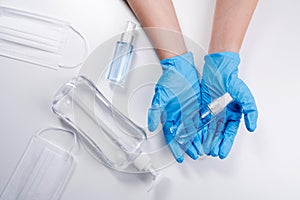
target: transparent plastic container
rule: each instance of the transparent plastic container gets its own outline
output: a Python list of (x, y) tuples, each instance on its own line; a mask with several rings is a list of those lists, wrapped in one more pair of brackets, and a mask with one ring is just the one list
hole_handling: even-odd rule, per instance
[(65, 122), (73, 127), (78, 133), (88, 151), (96, 158), (109, 167), (119, 170), (125, 169), (130, 164), (141, 154), (140, 146), (146, 139), (146, 135), (145, 131), (134, 123), (114, 107), (103, 95), (96, 87), (93, 83), (83, 76), (79, 76), (66, 83), (57, 93), (54, 99), (52, 108), (54, 113)]
[[(227, 105), (231, 103), (233, 100), (229, 93), (226, 93), (220, 97), (215, 99), (210, 103), (207, 105), (202, 105), (201, 108), (190, 113), (189, 117), (185, 119), (177, 126), (178, 125), (171, 126), (170, 131), (172, 133), (175, 135), (175, 139), (181, 146), (184, 150), (188, 149), (189, 147), (192, 143), (196, 134), (203, 129), (215, 119), (217, 115), (221, 115), (223, 110), (225, 109)], [(190, 105), (185, 106), (188, 107), (192, 105)]]
[(122, 86), (124, 86), (126, 76), (129, 70), (133, 51), (133, 42), (135, 35), (136, 24), (134, 22), (128, 21), (127, 22), (126, 27), (124, 31), (121, 35), (121, 39), (117, 42), (112, 60), (107, 76), (107, 80), (109, 80), (113, 83)]

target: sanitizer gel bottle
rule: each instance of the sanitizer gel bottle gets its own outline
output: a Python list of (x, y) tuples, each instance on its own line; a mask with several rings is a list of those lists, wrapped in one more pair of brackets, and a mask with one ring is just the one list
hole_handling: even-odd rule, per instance
[(140, 147), (147, 137), (145, 131), (120, 112), (112, 105), (90, 80), (82, 76), (74, 78), (64, 85), (57, 93), (54, 99), (52, 109), (55, 114), (66, 123), (75, 129), (84, 145), (91, 155), (107, 166), (121, 171), (127, 167), (141, 152)]
[(136, 25), (136, 24), (128, 20), (125, 31), (121, 34), (121, 39), (117, 42), (112, 60), (107, 76), (107, 80), (108, 80), (115, 84), (120, 85), (124, 85), (126, 76), (128, 72), (130, 66), (130, 62), (132, 55), (133, 47), (133, 43)]
[(72, 79), (59, 89), (53, 101), (52, 110), (61, 120), (75, 129), (87, 151), (95, 158), (103, 164), (116, 170), (131, 173), (148, 173), (152, 175), (152, 183), (148, 190), (161, 181), (161, 177), (152, 164), (150, 157), (142, 151), (141, 147), (147, 138), (145, 131), (124, 115), (115, 107), (104, 96), (90, 80), (83, 76), (79, 76)]
[(115, 107), (105, 97), (90, 80), (82, 76), (74, 78), (61, 87), (55, 96), (52, 107), (53, 112), (64, 122), (72, 127), (77, 133), (87, 151), (96, 159), (106, 166), (116, 170), (131, 173), (151, 173), (153, 180), (156, 184), (161, 177), (152, 164), (151, 158), (145, 153), (143, 153), (141, 147), (147, 138), (145, 131), (124, 115)]

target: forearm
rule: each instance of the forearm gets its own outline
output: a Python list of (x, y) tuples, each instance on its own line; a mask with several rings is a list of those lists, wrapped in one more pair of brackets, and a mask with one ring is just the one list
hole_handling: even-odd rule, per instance
[(156, 50), (157, 54), (160, 59), (164, 59), (187, 52), (186, 48), (179, 24), (173, 5), (171, 0), (127, 0), (128, 3), (138, 19), (141, 23), (145, 30), (153, 45)]
[(215, 9), (213, 25), (210, 44), (209, 53), (221, 52), (224, 51), (239, 52), (246, 32), (251, 19), (257, 4), (258, 0), (217, 0)]

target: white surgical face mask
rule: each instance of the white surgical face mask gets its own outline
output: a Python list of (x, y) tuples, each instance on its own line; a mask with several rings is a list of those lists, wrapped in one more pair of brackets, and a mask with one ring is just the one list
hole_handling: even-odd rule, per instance
[[(70, 177), (75, 166), (75, 161), (73, 155), (74, 150), (77, 148), (77, 139), (75, 134), (69, 131), (57, 128), (47, 128), (34, 135), (26, 149), (7, 185), (1, 194), (0, 199), (7, 200), (57, 200), (62, 194), (65, 184)], [(46, 134), (51, 132), (59, 133), (64, 132), (68, 132), (74, 134), (74, 146), (69, 151), (65, 150), (54, 144), (40, 134)]]
[(27, 12), (4, 7), (0, 7), (0, 55), (14, 59), (23, 61), (49, 68), (56, 69), (60, 67), (70, 68), (75, 67), (81, 64), (85, 58), (87, 53), (87, 46), (86, 41), (83, 36), (68, 23), (55, 19)]

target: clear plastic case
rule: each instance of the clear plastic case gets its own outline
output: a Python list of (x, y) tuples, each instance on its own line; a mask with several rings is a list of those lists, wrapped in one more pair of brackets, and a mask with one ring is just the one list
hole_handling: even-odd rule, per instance
[(83, 76), (79, 76), (66, 83), (57, 93), (54, 99), (52, 108), (54, 113), (60, 117), (65, 122), (72, 126), (78, 133), (90, 153), (99, 160), (103, 162), (107, 166), (119, 170), (125, 169), (130, 164), (141, 154), (140, 146), (145, 141), (146, 137), (145, 131), (116, 109), (103, 95), (96, 87), (93, 83)]

